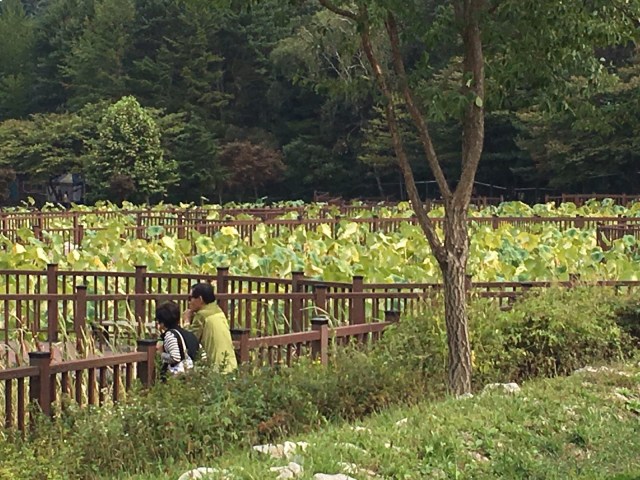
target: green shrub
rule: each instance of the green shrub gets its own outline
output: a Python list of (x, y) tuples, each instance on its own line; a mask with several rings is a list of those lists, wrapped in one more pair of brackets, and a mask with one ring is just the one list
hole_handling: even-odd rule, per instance
[(513, 310), (506, 313), (507, 343), (504, 348), (513, 354), (512, 360), (518, 367), (516, 374), (518, 379), (536, 376), (549, 376), (569, 373), (584, 365), (597, 362), (604, 362), (628, 356), (634, 350), (630, 336), (616, 323), (615, 305), (618, 300), (613, 290), (601, 287), (578, 287), (570, 290), (562, 288), (550, 288), (536, 294), (529, 295), (516, 303)]
[[(598, 287), (578, 287), (573, 289), (549, 288), (532, 292), (515, 302), (511, 310), (503, 312), (494, 301), (474, 298), (469, 308), (469, 325), (474, 373), (473, 380), (476, 386), (498, 381), (518, 381), (535, 376), (550, 376), (568, 373), (586, 364), (627, 357), (633, 350), (633, 343), (629, 334), (617, 324), (617, 308), (622, 300), (613, 289)], [(403, 318), (401, 322), (387, 331), (376, 353), (398, 368), (406, 367), (420, 370), (432, 384), (443, 385), (445, 381), (447, 354), (446, 332), (443, 308), (435, 306), (427, 315)]]
[[(239, 371), (235, 376), (224, 376), (203, 368), (184, 378), (174, 379), (148, 391), (138, 391), (126, 404), (96, 408), (82, 408), (71, 406), (54, 422), (44, 421), (29, 436), (24, 456), (0, 438), (0, 453), (4, 453), (1, 473), (12, 474), (16, 478), (90, 478), (103, 477), (123, 471), (134, 472), (147, 470), (159, 464), (170, 466), (178, 462), (195, 462), (217, 456), (234, 447), (247, 448), (255, 444), (280, 440), (289, 435), (306, 431), (328, 421), (352, 420), (382, 409), (391, 404), (419, 399), (423, 396), (420, 387), (411, 371), (394, 369), (369, 354), (368, 349), (337, 350), (329, 367), (324, 367), (314, 362), (303, 362), (291, 368), (269, 368)], [(70, 461), (56, 462), (47, 460), (59, 458), (58, 452), (67, 450)], [(29, 471), (26, 466), (33, 462), (33, 458), (47, 469)]]
[(616, 297), (614, 304), (616, 319), (617, 324), (634, 340), (636, 348), (640, 348), (640, 298), (639, 294), (635, 293), (634, 294), (621, 296)]

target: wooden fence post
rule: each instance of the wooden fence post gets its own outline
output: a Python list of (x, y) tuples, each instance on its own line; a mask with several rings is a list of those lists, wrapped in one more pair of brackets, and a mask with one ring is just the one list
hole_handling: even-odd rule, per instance
[(147, 301), (139, 296), (147, 293), (146, 284), (146, 270), (148, 268), (144, 265), (135, 265), (135, 274), (134, 291), (135, 295), (134, 306), (134, 312), (136, 323), (138, 327), (138, 334), (141, 335), (144, 330), (145, 314), (145, 302)]
[[(58, 301), (54, 298), (49, 298), (47, 301), (47, 342), (58, 342)], [(53, 263), (50, 264), (47, 264), (46, 279), (47, 277), (47, 295), (57, 295), (57, 275), (58, 265)]]
[(184, 213), (180, 212), (177, 216), (177, 235), (178, 239), (184, 239), (186, 235), (185, 234), (184, 217)]
[[(365, 323), (365, 299), (361, 296), (354, 296), (351, 300), (351, 317), (349, 320), (349, 324), (361, 324)], [(364, 292), (364, 285), (363, 276), (354, 276), (352, 279), (352, 293), (358, 294)]]
[(248, 363), (250, 359), (249, 344), (248, 345), (250, 333), (248, 329), (240, 328), (231, 329), (232, 340), (239, 342), (239, 347), (236, 351), (236, 357), (238, 364)]
[(466, 273), (465, 278), (465, 293), (468, 300), (471, 296), (472, 288), (473, 288), (472, 275)]
[(77, 235), (77, 237), (75, 243), (78, 248), (81, 246), (84, 238), (84, 224), (78, 224)]
[(33, 229), (34, 237), (38, 240), (42, 241), (42, 229), (41, 224), (39, 219), (35, 221), (33, 225)]
[(327, 285), (314, 285), (314, 292), (315, 314), (318, 315), (327, 315)]
[[(294, 297), (291, 302), (292, 314), (292, 332), (299, 332), (303, 330), (302, 307), (302, 299)], [(292, 273), (292, 293), (295, 294), (303, 293), (303, 285), (299, 282), (304, 279), (304, 272), (298, 271)]]
[[(216, 284), (216, 294), (228, 294), (228, 281), (229, 267), (217, 267)], [(228, 318), (228, 304), (227, 300), (221, 300), (219, 297), (217, 301), (218, 305)]]
[(576, 273), (570, 273), (569, 276), (569, 288), (574, 288), (580, 281), (580, 274)]
[(320, 332), (320, 338), (313, 341), (311, 347), (312, 353), (312, 357), (315, 361), (319, 358), (321, 364), (326, 366), (328, 363), (328, 336), (329, 338), (328, 319), (325, 317), (315, 317), (311, 319), (312, 331)]
[(75, 293), (74, 317), (73, 321), (74, 325), (74, 332), (76, 336), (76, 349), (83, 354), (85, 353), (87, 302), (87, 285), (77, 285)]
[(136, 219), (135, 238), (138, 239), (143, 239), (144, 237), (144, 231), (142, 219), (142, 212), (138, 211), (137, 213), (136, 211)]
[(39, 371), (38, 376), (30, 377), (29, 392), (29, 397), (31, 402), (37, 402), (44, 415), (51, 416), (51, 374), (50, 369), (51, 355), (51, 351), (41, 352), (29, 352), (30, 366), (38, 367)]
[(145, 387), (149, 388), (154, 384), (155, 378), (155, 363), (156, 345), (157, 341), (152, 339), (142, 339), (137, 341), (137, 351), (146, 353), (146, 360), (138, 363), (137, 366), (137, 376)]

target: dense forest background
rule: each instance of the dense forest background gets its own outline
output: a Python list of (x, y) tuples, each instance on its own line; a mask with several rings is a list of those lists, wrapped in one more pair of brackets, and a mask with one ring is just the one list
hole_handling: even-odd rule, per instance
[[(310, 1), (265, 0), (253, 3), (209, 0), (0, 0), (0, 200), (6, 204), (17, 181), (44, 186), (66, 174), (78, 174), (86, 183), (85, 200), (196, 201), (311, 199), (316, 190), (343, 197), (401, 197), (402, 189), (380, 103), (351, 25)], [(527, 78), (508, 95), (500, 95), (497, 86), (489, 85), (484, 152), (477, 177), (479, 194), (513, 198), (526, 192), (640, 193), (640, 68), (634, 44), (592, 53), (611, 74), (609, 82), (585, 102), (581, 78), (575, 78), (575, 99), (569, 92), (557, 108), (537, 108), (519, 99), (536, 96), (536, 78)], [(459, 125), (445, 118), (431, 118), (433, 134), (452, 179), (460, 149)], [(405, 119), (402, 132), (408, 144), (423, 195), (437, 196), (409, 120)], [(428, 52), (433, 77), (445, 86), (458, 81), (436, 51)], [(403, 51), (408, 66), (425, 62), (425, 45), (415, 44)], [(448, 100), (431, 88), (420, 96), (425, 105)]]

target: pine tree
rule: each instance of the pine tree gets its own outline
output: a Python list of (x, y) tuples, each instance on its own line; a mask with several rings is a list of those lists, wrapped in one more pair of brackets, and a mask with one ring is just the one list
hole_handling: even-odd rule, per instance
[(35, 40), (34, 20), (27, 15), (20, 0), (4, 0), (0, 4), (0, 119), (22, 117), (28, 113), (30, 108), (30, 101), (33, 83), (34, 64), (33, 60)]

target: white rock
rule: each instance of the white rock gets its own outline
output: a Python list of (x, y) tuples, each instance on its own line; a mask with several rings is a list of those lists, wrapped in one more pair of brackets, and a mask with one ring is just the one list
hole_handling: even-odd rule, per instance
[(497, 383), (489, 384), (484, 387), (483, 392), (499, 389), (503, 390), (506, 393), (516, 393), (521, 390), (518, 384), (513, 382), (511, 383)]
[(359, 475), (363, 475), (369, 478), (378, 478), (377, 473), (371, 470), (361, 468), (357, 465), (353, 463), (339, 462), (338, 464), (342, 469), (343, 472), (347, 474)]
[(613, 371), (609, 368), (605, 366), (598, 367), (598, 368), (590, 366), (586, 366), (584, 367), (576, 370), (572, 373), (574, 374), (589, 373), (610, 372)]
[(370, 434), (373, 432), (368, 428), (360, 426), (355, 426), (350, 428), (352, 429), (350, 430), (357, 432), (362, 432)]
[(400, 426), (404, 425), (408, 423), (408, 418), (404, 418), (396, 422), (395, 423), (396, 426)]
[(290, 458), (299, 447), (304, 452), (308, 446), (308, 442), (295, 442), (285, 441), (284, 444), (273, 444), (257, 445), (252, 447), (253, 450), (270, 455), (273, 458)]
[(213, 474), (220, 473), (220, 470), (212, 468), (204, 467), (199, 467), (189, 471), (182, 474), (177, 480), (191, 480), (212, 478)]
[(318, 473), (313, 476), (313, 480), (356, 480), (354, 478), (344, 474), (330, 474)]
[(470, 456), (475, 460), (481, 463), (484, 463), (489, 462), (489, 458), (477, 452), (470, 452)]
[(277, 467), (271, 467), (270, 471), (279, 473), (277, 479), (282, 480), (291, 479), (296, 477), (302, 475), (303, 471), (302, 466), (294, 462), (290, 462), (287, 466)]
[(396, 451), (401, 451), (403, 450), (399, 447), (395, 446), (390, 442), (386, 442), (384, 445), (386, 448), (395, 450)]
[(474, 396), (472, 393), (468, 392), (458, 396), (455, 398), (459, 400), (470, 399), (474, 397)]
[(340, 443), (336, 445), (346, 447), (349, 449), (358, 451), (361, 453), (367, 454), (368, 452), (364, 449), (352, 443), (344, 442), (345, 443)]

